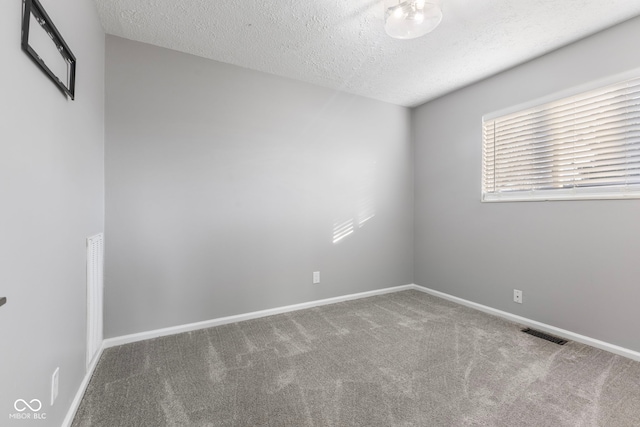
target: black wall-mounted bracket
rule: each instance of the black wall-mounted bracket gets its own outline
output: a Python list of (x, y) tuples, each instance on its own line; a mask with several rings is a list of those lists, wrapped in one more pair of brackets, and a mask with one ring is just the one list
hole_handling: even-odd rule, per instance
[[(24, 0), (22, 31), (22, 39), (21, 43), (22, 49), (65, 95), (69, 96), (73, 100), (75, 97), (75, 87), (76, 59), (50, 18), (38, 0)], [(63, 82), (60, 77), (55, 75), (40, 56), (29, 44), (30, 24), (32, 15), (52, 40), (61, 56), (67, 63), (67, 83)]]
[(7, 298), (5, 297), (1, 297), (0, 300), (0, 306), (4, 305), (7, 301)]

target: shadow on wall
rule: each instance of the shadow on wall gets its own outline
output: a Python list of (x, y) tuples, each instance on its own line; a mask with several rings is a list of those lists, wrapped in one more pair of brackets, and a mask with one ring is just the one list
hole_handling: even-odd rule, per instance
[(366, 161), (358, 165), (352, 165), (349, 169), (347, 164), (337, 169), (334, 194), (340, 194), (341, 198), (336, 205), (340, 207), (334, 217), (332, 238), (333, 244), (337, 244), (355, 233), (358, 229), (363, 227), (367, 222), (375, 217), (376, 212), (375, 203), (376, 171), (377, 163), (373, 161)]

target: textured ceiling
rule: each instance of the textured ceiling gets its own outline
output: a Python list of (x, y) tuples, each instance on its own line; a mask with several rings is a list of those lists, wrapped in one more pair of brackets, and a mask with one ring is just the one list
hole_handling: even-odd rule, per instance
[(444, 16), (441, 26), (428, 35), (414, 40), (395, 40), (386, 35), (383, 28), (383, 0), (264, 0), (232, 1), (226, 0), (96, 0), (105, 31), (109, 34), (173, 49), (224, 62), (300, 80), (404, 106), (414, 106), (523, 62), (640, 14), (640, 0), (441, 0)]

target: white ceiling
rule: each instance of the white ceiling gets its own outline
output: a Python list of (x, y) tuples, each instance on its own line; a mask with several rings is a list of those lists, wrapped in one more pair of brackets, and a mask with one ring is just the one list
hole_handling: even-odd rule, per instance
[(107, 33), (257, 70), (308, 82), (404, 106), (415, 106), (572, 42), (640, 14), (640, 0), (441, 0), (444, 14), (442, 24), (430, 34), (415, 40), (395, 40), (386, 35), (383, 28), (383, 0), (96, 0), (103, 25)]

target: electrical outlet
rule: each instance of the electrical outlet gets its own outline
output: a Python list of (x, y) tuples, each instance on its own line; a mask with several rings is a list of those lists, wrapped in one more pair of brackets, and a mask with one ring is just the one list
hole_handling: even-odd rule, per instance
[(514, 302), (522, 304), (523, 300), (523, 292), (520, 290), (518, 290), (514, 289), (514, 291), (513, 298)]
[(314, 272), (313, 273), (313, 284), (319, 284), (320, 282), (320, 272), (318, 271)]
[(58, 395), (59, 377), (59, 367), (56, 369), (52, 375), (51, 380), (51, 405), (53, 406), (54, 403)]

